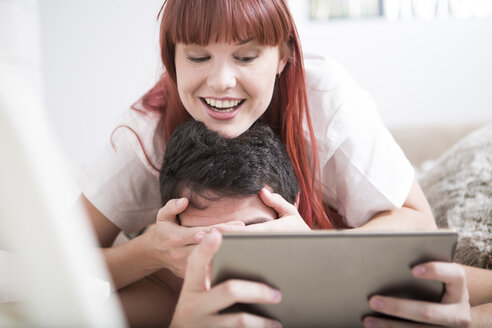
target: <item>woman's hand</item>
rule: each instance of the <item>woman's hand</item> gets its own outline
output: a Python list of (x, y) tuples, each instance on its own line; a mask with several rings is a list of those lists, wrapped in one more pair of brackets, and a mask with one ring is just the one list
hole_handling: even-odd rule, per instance
[[(471, 323), (471, 315), (468, 292), (466, 282), (465, 270), (459, 265), (455, 263), (433, 262), (429, 262), (415, 267), (411, 271), (416, 278), (435, 280), (445, 283), (445, 293), (442, 299), (441, 303), (435, 303), (401, 299), (379, 296), (374, 296), (369, 300), (369, 304), (372, 309), (379, 312), (401, 318), (415, 321), (432, 325), (438, 325), (448, 327), (469, 327)], [(366, 317), (363, 321), (364, 327), (368, 328), (379, 327), (424, 327), (428, 325), (413, 324), (408, 322), (399, 322), (387, 319), (371, 317)]]
[(223, 232), (239, 230), (244, 227), (244, 223), (240, 221), (234, 221), (207, 227), (203, 227), (189, 228), (180, 226), (177, 219), (177, 215), (185, 210), (188, 204), (188, 198), (182, 198), (169, 200), (165, 206), (160, 209), (157, 215), (156, 224), (149, 229), (145, 234), (148, 238), (148, 246), (151, 250), (154, 265), (156, 269), (165, 268), (169, 269), (172, 273), (179, 277), (184, 277), (187, 260), (190, 253), (211, 229), (215, 229)]
[(245, 231), (264, 232), (270, 232), (274, 231), (283, 232), (288, 232), (307, 231), (311, 230), (302, 218), (298, 212), (296, 206), (288, 202), (280, 195), (276, 193), (272, 193), (264, 187), (259, 193), (260, 197), (265, 204), (275, 210), (278, 214), (278, 219), (262, 223), (249, 225), (244, 229)]
[(246, 313), (239, 313), (219, 314), (218, 312), (236, 303), (263, 303), (272, 304), (281, 302), (281, 295), (279, 291), (260, 283), (240, 280), (229, 280), (211, 288), (210, 284), (211, 264), (214, 255), (220, 246), (222, 239), (221, 234), (216, 231), (212, 231), (205, 236), (202, 243), (196, 247), (190, 255), (183, 285), (170, 327), (281, 327), (279, 322)]

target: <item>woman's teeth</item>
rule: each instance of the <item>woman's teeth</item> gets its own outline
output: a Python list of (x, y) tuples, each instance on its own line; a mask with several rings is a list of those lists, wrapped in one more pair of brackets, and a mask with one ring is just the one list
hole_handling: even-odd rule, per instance
[(207, 98), (204, 98), (205, 103), (213, 110), (223, 112), (231, 112), (243, 101), (241, 100), (219, 100)]

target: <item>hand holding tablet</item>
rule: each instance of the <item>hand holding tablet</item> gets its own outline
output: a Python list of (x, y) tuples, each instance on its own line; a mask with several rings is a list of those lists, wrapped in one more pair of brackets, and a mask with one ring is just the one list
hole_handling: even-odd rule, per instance
[(202, 243), (192, 252), (189, 258), (183, 286), (170, 327), (174, 328), (181, 327), (236, 327), (240, 326), (247, 327), (281, 327), (279, 322), (251, 314), (241, 313), (219, 315), (218, 312), (236, 303), (278, 303), (282, 300), (280, 292), (264, 284), (248, 281), (232, 280), (210, 287), (210, 267), (214, 255), (222, 243), (222, 237), (219, 232), (212, 230), (204, 239)]
[[(465, 279), (465, 269), (456, 263), (430, 262), (415, 267), (411, 270), (415, 277), (422, 279), (430, 279), (443, 282), (446, 285), (445, 292), (440, 303), (424, 303), (411, 300), (400, 299), (388, 297), (375, 296), (371, 297), (369, 304), (376, 311), (389, 315), (419, 322), (423, 322), (446, 327), (468, 327), (471, 322), (469, 296)], [(373, 317), (368, 317), (364, 319), (364, 327), (398, 327), (402, 325), (392, 320)], [(420, 325), (417, 327), (424, 327)]]
[[(208, 327), (224, 324), (235, 326), (242, 322), (250, 325), (259, 325), (269, 327), (275, 327), (279, 322), (253, 314), (239, 313), (223, 313), (223, 310), (228, 308), (235, 303), (258, 303), (254, 306), (267, 307), (284, 307), (289, 298), (283, 290), (280, 305), (273, 295), (278, 295), (273, 288), (261, 283), (233, 279), (210, 287), (211, 275), (210, 267), (212, 259), (220, 244), (220, 235), (215, 231), (209, 237), (195, 249), (190, 257), (184, 285), (172, 324), (173, 327), (184, 326), (192, 321), (199, 326)], [(466, 327), (470, 315), (464, 276), (461, 267), (453, 263), (435, 262), (429, 262), (424, 265), (428, 270), (420, 275), (417, 269), (423, 265), (416, 265), (412, 271), (407, 265), (405, 278), (412, 277), (416, 280), (432, 279), (432, 290), (440, 292), (442, 288), (442, 283), (446, 283), (446, 290), (441, 303), (423, 301), (417, 303), (411, 300), (398, 300), (384, 296), (384, 306), (381, 312), (422, 322), (435, 323), (434, 318), (427, 317), (429, 313), (424, 311), (432, 309), (441, 314), (441, 324), (458, 327)], [(436, 233), (416, 233), (424, 235), (425, 242), (411, 244), (421, 244), (424, 249), (433, 243), (441, 244), (440, 250), (433, 249), (431, 256), (444, 256), (450, 257), (456, 238), (455, 233), (440, 232)], [(389, 321), (380, 317), (370, 316), (358, 318), (354, 326), (361, 326), (372, 327), (371, 323), (383, 326), (396, 327), (412, 324), (408, 322)], [(221, 251), (228, 248), (227, 244), (231, 236), (225, 236), (224, 244), (214, 261), (214, 274), (218, 273), (216, 267), (222, 256)], [(375, 315), (374, 301), (378, 299), (366, 297), (364, 303), (371, 313)], [(354, 275), (363, 280), (369, 270), (361, 264), (361, 270)], [(299, 296), (300, 310), (309, 310), (308, 305)], [(325, 303), (319, 305), (326, 312), (330, 311), (330, 305)], [(296, 273), (299, 267), (292, 257), (291, 263)], [(352, 313), (354, 308), (347, 307), (340, 312)], [(298, 282), (308, 281), (298, 274)], [(330, 326), (330, 322), (319, 323), (320, 326)], [(391, 268), (383, 268), (382, 272), (394, 270)], [(375, 255), (385, 259), (385, 253)], [(387, 244), (387, 250), (391, 249), (391, 243)], [(282, 322), (286, 328), (290, 322)], [(346, 236), (346, 233), (332, 233)], [(368, 234), (358, 233), (361, 237)], [(341, 266), (350, 262), (344, 261)], [(328, 297), (333, 293), (325, 293)], [(398, 305), (398, 311), (396, 311), (395, 305)], [(438, 234), (431, 238), (432, 234)]]
[[(232, 279), (239, 279), (262, 282), (279, 289), (284, 297), (280, 304), (237, 304), (226, 312), (247, 312), (279, 320), (286, 327), (354, 327), (361, 326), (364, 317), (376, 314), (369, 304), (369, 298), (375, 294), (436, 303), (440, 301), (443, 291), (443, 283), (427, 279), (417, 279), (412, 273), (411, 268), (418, 264), (430, 261), (451, 261), (453, 251), (457, 236), (452, 232), (375, 233), (320, 231), (302, 233), (234, 234), (225, 235), (223, 244), (216, 255), (212, 270), (212, 283), (219, 283)], [(435, 274), (428, 277), (438, 279), (443, 276)], [(407, 314), (408, 319), (415, 318)]]

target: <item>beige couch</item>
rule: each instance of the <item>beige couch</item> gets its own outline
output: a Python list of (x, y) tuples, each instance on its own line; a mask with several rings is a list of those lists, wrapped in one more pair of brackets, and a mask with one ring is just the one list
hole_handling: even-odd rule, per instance
[(389, 129), (395, 139), (402, 148), (410, 161), (415, 167), (420, 167), (425, 161), (437, 159), (441, 155), (454, 144), (466, 135), (471, 132), (486, 124), (462, 124), (434, 125), (412, 126)]

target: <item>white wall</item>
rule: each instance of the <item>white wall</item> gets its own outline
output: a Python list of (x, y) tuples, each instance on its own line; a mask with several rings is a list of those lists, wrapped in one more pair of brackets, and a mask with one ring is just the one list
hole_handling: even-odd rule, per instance
[[(300, 0), (291, 1), (305, 50), (314, 50), (337, 59), (350, 71), (363, 87), (370, 91), (379, 103), (383, 120), (390, 126), (447, 122), (471, 122), (492, 121), (492, 19), (446, 20), (425, 22), (419, 21), (388, 22), (381, 19), (374, 20), (335, 22), (313, 25), (303, 18), (305, 8)], [(45, 97), (54, 128), (70, 158), (80, 166), (90, 161), (108, 138), (114, 118), (147, 90), (158, 75), (159, 67), (157, 36), (158, 25), (155, 19), (162, 0), (77, 1), (71, 0), (42, 0), (41, 15), (43, 42), (43, 67), (45, 79)]]
[(120, 112), (127, 108), (152, 86), (158, 75), (159, 60), (158, 55), (158, 23), (156, 19), (163, 0), (88, 0), (84, 1), (66, 0), (41, 0), (42, 50), (45, 96), (48, 113), (52, 120), (53, 127), (67, 155), (79, 166), (90, 162), (108, 139), (115, 119)]
[(390, 127), (403, 126), (411, 124), (478, 123), (485, 121), (492, 121), (492, 18), (458, 20), (453, 18), (428, 21), (416, 20), (387, 21), (383, 19), (341, 20), (322, 23), (312, 23), (307, 20), (306, 7), (301, 5), (301, 1), (293, 1), (295, 15), (304, 50), (320, 52), (337, 60), (353, 75), (360, 85), (371, 93), (378, 103), (383, 120)]

